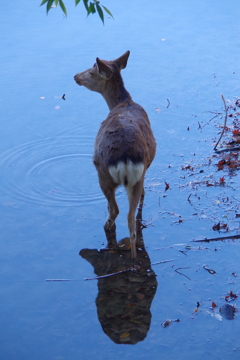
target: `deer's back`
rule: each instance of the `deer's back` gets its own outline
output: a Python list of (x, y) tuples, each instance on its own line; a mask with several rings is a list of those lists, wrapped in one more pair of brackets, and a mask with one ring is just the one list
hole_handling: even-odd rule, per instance
[(139, 105), (131, 101), (122, 103), (111, 110), (106, 120), (102, 123), (96, 138), (93, 159), (94, 162), (97, 167), (101, 164), (101, 166), (107, 167), (110, 165), (115, 165), (120, 161), (127, 162), (128, 158), (134, 163), (138, 163), (143, 162), (148, 168), (151, 163), (155, 155), (156, 149), (156, 145), (148, 117), (144, 109)]

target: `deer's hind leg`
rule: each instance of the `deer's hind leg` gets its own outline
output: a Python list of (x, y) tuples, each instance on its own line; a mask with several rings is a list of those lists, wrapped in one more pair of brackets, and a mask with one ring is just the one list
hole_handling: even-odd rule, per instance
[(109, 230), (115, 222), (115, 220), (117, 217), (119, 213), (119, 209), (116, 201), (115, 194), (116, 189), (118, 186), (118, 184), (115, 184), (112, 180), (108, 178), (108, 179), (99, 172), (98, 171), (99, 180), (99, 184), (103, 193), (105, 196), (108, 202), (108, 209), (109, 213), (108, 218), (104, 226), (104, 230)]
[(137, 207), (141, 199), (143, 202), (144, 192), (143, 186), (144, 178), (143, 176), (140, 181), (135, 184), (131, 189), (128, 189), (129, 206), (128, 221), (128, 226), (130, 235), (131, 253), (131, 257), (134, 258), (136, 257), (136, 224), (135, 215)]

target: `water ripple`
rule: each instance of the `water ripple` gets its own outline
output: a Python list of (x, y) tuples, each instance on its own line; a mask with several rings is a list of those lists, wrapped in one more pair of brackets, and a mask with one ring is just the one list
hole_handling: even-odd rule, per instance
[(1, 175), (0, 186), (2, 191), (9, 196), (17, 201), (28, 203), (55, 206), (80, 206), (94, 203), (105, 200), (98, 185), (98, 181), (94, 167), (92, 163), (93, 139), (79, 136), (67, 136), (65, 137), (44, 139), (23, 144), (8, 151), (1, 154), (0, 167)]

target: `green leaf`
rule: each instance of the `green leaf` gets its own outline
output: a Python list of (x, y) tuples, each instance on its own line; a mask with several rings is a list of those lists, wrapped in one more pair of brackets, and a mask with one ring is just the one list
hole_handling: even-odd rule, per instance
[(95, 6), (91, 1), (89, 7), (91, 13), (94, 14), (96, 11)]
[[(97, 12), (99, 16), (103, 23), (104, 25), (104, 15), (103, 10), (109, 15), (113, 18), (114, 18), (112, 14), (109, 9), (108, 10), (105, 6), (101, 5), (99, 0), (91, 0), (93, 1), (87, 0), (83, 0), (87, 13), (87, 17), (89, 14), (93, 14)], [(40, 4), (40, 6), (46, 4), (46, 11), (48, 15), (48, 13), (54, 4), (56, 5), (53, 7), (60, 5), (61, 8), (66, 17), (67, 15), (67, 10), (66, 8), (63, 0), (42, 0)], [(81, 0), (75, 0), (75, 7), (79, 4)]]
[(41, 4), (39, 5), (41, 6), (45, 4), (48, 0), (42, 0)]
[(46, 11), (47, 9), (47, 14), (51, 8), (52, 4), (53, 4), (54, 0), (48, 0), (47, 6)]
[(85, 7), (88, 13), (89, 11), (88, 0), (83, 0), (84, 2)]
[(64, 2), (61, 0), (59, 0), (59, 4), (62, 10), (66, 16), (67, 18), (67, 12)]
[(110, 13), (110, 9), (109, 11), (105, 6), (102, 5), (103, 9), (113, 18), (114, 18), (111, 12)]
[(98, 4), (97, 2), (96, 4), (97, 11), (99, 15), (99, 16), (101, 19), (104, 25), (104, 16), (103, 12), (101, 8)]

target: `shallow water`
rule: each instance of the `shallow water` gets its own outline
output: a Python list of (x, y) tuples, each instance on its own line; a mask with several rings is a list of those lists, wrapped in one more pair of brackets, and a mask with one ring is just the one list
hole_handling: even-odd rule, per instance
[[(24, 0), (18, 5), (8, 2), (1, 14), (1, 71), (0, 107), (1, 111), (0, 178), (1, 298), (1, 353), (3, 359), (75, 359), (79, 358), (100, 359), (160, 359), (189, 359), (238, 359), (240, 350), (239, 329), (239, 312), (235, 312), (232, 320), (227, 320), (219, 310), (226, 302), (224, 297), (231, 291), (237, 295), (239, 291), (239, 240), (194, 244), (192, 240), (239, 234), (239, 219), (235, 215), (240, 213), (239, 182), (238, 172), (216, 171), (213, 147), (224, 119), (224, 113), (220, 92), (229, 100), (239, 95), (239, 6), (237, 1), (193, 3), (189, 1), (158, 2), (150, 5), (125, 2), (106, 4), (113, 13), (116, 20), (107, 19), (104, 27), (95, 15), (86, 20), (82, 4), (75, 8), (68, 3), (68, 19), (63, 18), (60, 9), (53, 9), (46, 17), (44, 8)], [(145, 246), (140, 254), (147, 263), (146, 271), (133, 272), (114, 281), (83, 281), (95, 276), (93, 265), (98, 275), (129, 268), (129, 251), (121, 253), (117, 259), (108, 252), (99, 252), (108, 244), (103, 228), (107, 213), (106, 202), (99, 188), (96, 172), (91, 161), (94, 139), (100, 123), (108, 113), (107, 106), (99, 95), (77, 86), (73, 80), (74, 74), (92, 66), (96, 57), (110, 60), (119, 56), (127, 50), (131, 51), (127, 68), (123, 72), (124, 83), (134, 99), (144, 107), (149, 115), (158, 145), (157, 155), (147, 174), (145, 183), (146, 193), (143, 211), (143, 237)], [(117, 220), (117, 241), (128, 236), (126, 224), (127, 202), (123, 189), (118, 189), (117, 196), (121, 212)], [(98, 314), (109, 316), (111, 311), (129, 320), (125, 322), (110, 321), (110, 333), (117, 335), (122, 343), (134, 340), (135, 345), (115, 344), (116, 337), (107, 335), (100, 324)], [(212, 227), (219, 222), (228, 224), (230, 232), (216, 232)], [(97, 255), (92, 265), (78, 254), (83, 249), (82, 255)], [(160, 325), (168, 319), (180, 319), (165, 328)], [(148, 315), (139, 319), (135, 313), (139, 308)], [(133, 328), (141, 333), (138, 342), (132, 334)], [(209, 122), (214, 115), (206, 111), (219, 111), (220, 116)], [(148, 271), (158, 285), (147, 282)], [(230, 303), (239, 309), (239, 297)], [(225, 186), (218, 185), (221, 176), (225, 177)], [(167, 263), (149, 266), (163, 260), (173, 260)], [(68, 279), (69, 281), (46, 281), (46, 279)], [(212, 182), (218, 186), (207, 187), (206, 181)], [(211, 311), (212, 301), (218, 305)], [(212, 275), (206, 268), (217, 272)], [(171, 186), (167, 191), (165, 181)]]

